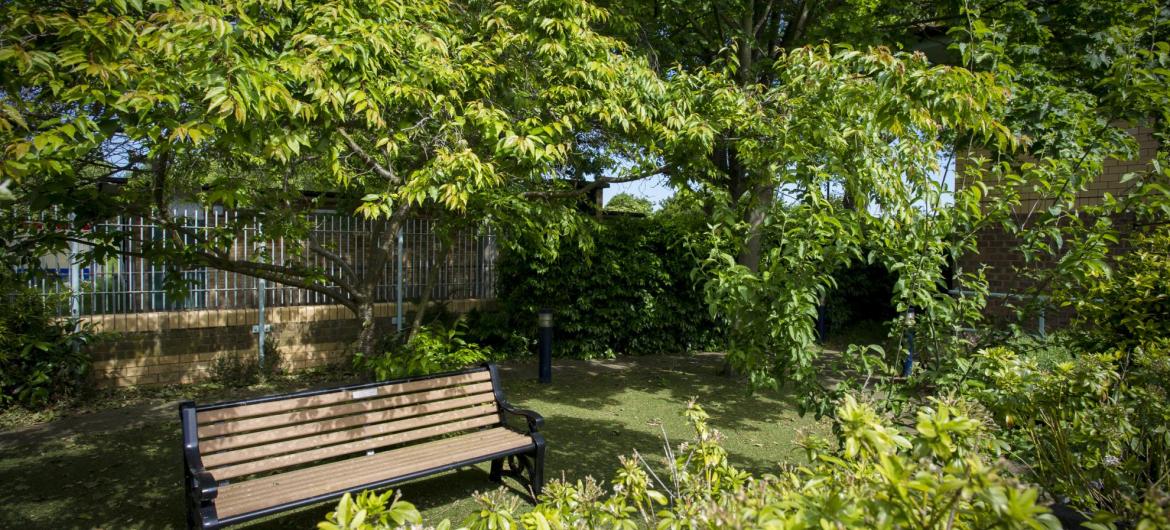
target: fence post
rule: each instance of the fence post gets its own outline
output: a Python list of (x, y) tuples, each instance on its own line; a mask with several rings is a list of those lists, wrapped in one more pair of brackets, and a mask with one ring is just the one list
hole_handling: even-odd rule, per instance
[(396, 330), (400, 335), (403, 330), (403, 302), (404, 272), (403, 261), (404, 257), (403, 253), (404, 245), (403, 220), (399, 225), (397, 236), (396, 255), (397, 259), (396, 272), (396, 316), (395, 320), (396, 326)]
[(261, 277), (258, 281), (258, 321), (257, 330), (259, 337), (259, 345), (258, 349), (260, 366), (263, 367), (265, 360), (265, 352), (266, 332), (267, 330), (265, 310), (266, 286), (266, 280)]
[[(75, 241), (69, 241), (69, 257), (68, 255), (69, 266), (70, 298), (70, 314), (76, 325), (79, 325), (80, 306), (81, 273), (79, 260), (78, 256), (79, 252), (79, 244)], [(70, 214), (71, 223), (74, 218), (73, 214)]]
[[(258, 300), (258, 321), (257, 325), (253, 326), (253, 334), (258, 334), (258, 358), (259, 366), (263, 369), (265, 361), (266, 334), (268, 330), (268, 326), (266, 322), (265, 306), (266, 302), (266, 280), (261, 277), (257, 278)], [(257, 228), (260, 239), (259, 254), (258, 259), (265, 261), (266, 243), (262, 235), (262, 223), (258, 223)]]

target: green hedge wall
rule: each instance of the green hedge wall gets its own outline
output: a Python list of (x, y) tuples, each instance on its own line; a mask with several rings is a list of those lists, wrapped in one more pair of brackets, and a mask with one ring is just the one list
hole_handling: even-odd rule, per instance
[(690, 278), (696, 262), (686, 247), (686, 232), (660, 216), (638, 217), (609, 217), (589, 229), (594, 244), (590, 252), (581, 251), (577, 241), (563, 241), (555, 260), (513, 250), (502, 257), (499, 270), (499, 302), (512, 330), (526, 337), (536, 337), (536, 314), (541, 307), (553, 308), (555, 323), (554, 356), (586, 359), (629, 355), (689, 352), (718, 346), (721, 335), (719, 327), (710, 317), (700, 290)]

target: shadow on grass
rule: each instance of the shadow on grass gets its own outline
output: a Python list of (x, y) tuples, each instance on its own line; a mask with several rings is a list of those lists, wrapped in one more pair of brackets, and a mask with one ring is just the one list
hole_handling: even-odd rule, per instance
[(9, 447), (0, 465), (0, 528), (147, 528), (178, 527), (183, 522), (179, 443), (179, 431), (176, 425), (153, 423), (130, 429), (95, 435), (79, 435), (60, 438), (37, 446)]

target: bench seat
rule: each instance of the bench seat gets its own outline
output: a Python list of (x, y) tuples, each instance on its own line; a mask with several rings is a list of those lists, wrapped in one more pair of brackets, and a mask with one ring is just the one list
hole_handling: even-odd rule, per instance
[[(535, 412), (517, 409), (505, 401), (495, 365), (488, 363), (481, 367), (427, 376), (339, 387), (203, 405), (187, 402), (179, 404), (183, 439), (184, 478), (189, 528), (218, 528), (329, 500), (350, 492), (375, 489), (483, 462), (491, 462), (489, 478), (498, 482), (506, 474), (524, 481), (538, 497), (543, 483), (544, 439), (538, 431), (544, 420)], [(507, 422), (512, 418), (523, 418), (527, 432)]]
[(430, 474), (436, 469), (450, 468), (453, 463), (467, 462), (471, 464), (484, 461), (492, 457), (534, 450), (532, 438), (503, 427), (499, 427), (455, 437), (269, 476), (219, 487), (216, 504), (219, 517), (224, 519), (282, 504), (351, 490), (364, 485), (389, 480), (409, 480), (412, 476)]

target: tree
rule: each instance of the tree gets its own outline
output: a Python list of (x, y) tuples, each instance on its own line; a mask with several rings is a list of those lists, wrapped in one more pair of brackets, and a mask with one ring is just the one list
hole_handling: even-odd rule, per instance
[[(831, 284), (834, 270), (860, 259), (880, 262), (899, 274), (894, 300), (903, 308), (946, 296), (939, 289), (946, 259), (972, 244), (972, 237), (955, 237), (963, 226), (982, 215), (976, 210), (943, 211), (942, 202), (952, 194), (942, 176), (937, 155), (960, 134), (976, 137), (981, 142), (1013, 143), (1013, 137), (997, 119), (1008, 96), (992, 76), (954, 67), (931, 66), (922, 55), (895, 54), (883, 49), (833, 51), (827, 46), (800, 49), (783, 55), (774, 65), (774, 84), (747, 93), (711, 87), (694, 103), (702, 116), (718, 116), (708, 123), (711, 129), (731, 131), (737, 138), (740, 158), (750, 172), (769, 174), (780, 200), (765, 212), (760, 229), (765, 245), (755, 270), (736, 259), (750, 242), (742, 238), (751, 225), (735, 210), (717, 207), (712, 222), (715, 247), (703, 263), (707, 297), (713, 311), (727, 319), (732, 338), (728, 356), (735, 367), (752, 375), (757, 384), (772, 384), (782, 381), (815, 382), (814, 324), (817, 305)], [(834, 198), (832, 190), (856, 194), (857, 209)], [(707, 73), (687, 80), (724, 86), (716, 74)], [(953, 192), (955, 203), (965, 208), (976, 192)]]
[[(915, 32), (920, 19), (947, 18), (958, 15), (948, 2), (874, 2), (742, 0), (731, 1), (611, 0), (605, 3), (618, 15), (609, 26), (609, 30), (649, 56), (652, 64), (663, 72), (684, 71), (693, 73), (705, 70), (720, 73), (718, 87), (710, 78), (704, 88), (723, 91), (748, 99), (775, 86), (778, 72), (775, 62), (794, 49), (826, 42), (864, 47), (875, 45), (897, 46)], [(760, 267), (762, 237), (768, 213), (776, 199), (782, 182), (767, 168), (755, 167), (743, 152), (754, 148), (737, 131), (742, 124), (732, 122), (711, 131), (711, 140), (704, 145), (666, 152), (664, 170), (680, 186), (692, 180), (719, 192), (719, 207), (734, 211), (744, 220), (742, 236), (745, 243), (736, 256), (738, 263), (754, 271)], [(851, 190), (847, 200), (862, 199), (866, 190)]]
[[(1051, 285), (1053, 274), (1077, 275), (1102, 270), (1113, 236), (1110, 222), (1086, 219), (1076, 207), (1076, 194), (1096, 177), (1105, 158), (1132, 156), (1132, 143), (1121, 130), (1125, 120), (1148, 120), (1165, 125), (1166, 16), (1157, 2), (1138, 0), (1117, 3), (1004, 1), (887, 3), (883, 2), (630, 2), (609, 29), (651, 56), (652, 63), (695, 95), (685, 103), (709, 130), (709, 139), (664, 148), (664, 170), (679, 186), (698, 184), (721, 246), (704, 265), (712, 306), (733, 324), (732, 356), (764, 381), (811, 378), (811, 326), (827, 270), (861, 258), (880, 263), (897, 276), (894, 303), (900, 309), (919, 308), (920, 345), (928, 342), (934, 356), (955, 345), (950, 328), (979, 318), (982, 298), (950, 299), (943, 272), (960, 255), (975, 252), (975, 234), (984, 227), (1003, 224), (1023, 239), (1022, 251), (1032, 260), (1053, 259), (1061, 265), (1036, 284)], [(860, 47), (880, 45), (929, 49), (932, 64), (900, 53), (883, 60), (881, 47), (860, 52), (820, 51), (815, 66), (799, 59), (819, 40)], [(962, 189), (948, 190), (946, 169), (931, 157), (949, 151), (966, 160)], [(877, 369), (900, 373), (899, 351), (877, 356), (847, 356), (865, 360), (862, 382)], [(973, 291), (986, 290), (981, 271), (958, 271), (956, 286)], [(1159, 190), (1158, 180), (1137, 171), (1134, 189), (1146, 201)], [(946, 98), (967, 98), (974, 112), (959, 116), (936, 106)], [(1023, 193), (1039, 193), (1043, 199), (1022, 219), (1012, 217)], [(859, 55), (880, 64), (902, 63), (891, 69), (856, 70)], [(938, 120), (938, 128), (917, 125), (925, 115)], [(910, 323), (900, 321), (890, 332), (897, 337)], [(861, 135), (849, 129), (864, 123)]]
[(623, 192), (612, 197), (607, 203), (605, 207), (605, 211), (634, 213), (645, 214), (650, 214), (653, 210), (653, 206), (648, 199), (637, 197)]
[[(198, 264), (268, 279), (317, 292), (349, 308), (362, 322), (359, 350), (370, 354), (375, 345), (374, 294), (399, 226), (411, 215), (433, 215), (444, 234), (478, 222), (566, 214), (562, 205), (592, 187), (632, 176), (597, 177), (588, 187), (564, 182), (569, 167), (591, 160), (604, 168), (606, 157), (591, 150), (589, 138), (604, 138), (607, 146), (632, 145), (629, 140), (685, 133), (655, 124), (656, 108), (665, 92), (662, 80), (620, 42), (592, 30), (608, 13), (580, 0), (540, 0), (521, 4), (468, 1), (287, 2), (268, 0), (166, 2), (17, 0), (0, 8), (0, 139), (4, 147), (0, 178), (13, 180), (18, 201), (25, 206), (72, 216), (66, 237), (94, 244), (94, 255), (116, 252), (128, 234), (84, 234), (79, 228), (117, 213), (144, 215), (166, 228), (165, 241), (139, 241), (143, 255), (178, 266)], [(366, 267), (356, 268), (349, 257), (313, 239), (304, 214), (322, 206), (366, 216), (374, 225), (365, 239)], [(169, 210), (173, 198), (235, 207), (243, 213), (235, 224), (214, 232), (192, 230)], [(291, 260), (279, 264), (263, 253), (248, 261), (232, 257), (228, 243), (245, 223), (262, 222), (266, 238), (284, 237)]]

